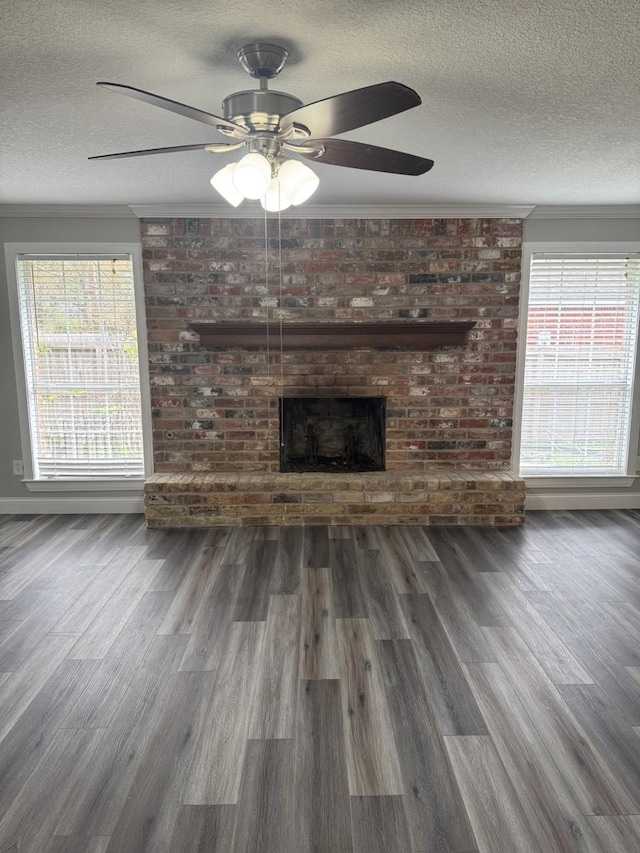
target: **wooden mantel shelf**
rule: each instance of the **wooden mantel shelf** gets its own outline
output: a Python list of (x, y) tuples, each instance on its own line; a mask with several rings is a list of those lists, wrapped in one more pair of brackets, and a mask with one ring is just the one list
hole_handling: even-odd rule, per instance
[[(283, 323), (282, 328), (282, 347), (287, 350), (306, 349), (351, 349), (360, 347), (375, 348), (401, 348), (415, 350), (427, 350), (445, 346), (464, 345), (466, 335), (475, 324), (471, 321), (457, 322), (402, 321), (398, 322), (379, 321), (362, 323), (355, 322), (325, 323)], [(200, 345), (204, 347), (223, 348), (227, 347), (260, 348), (266, 347), (268, 329), (270, 344), (274, 349), (280, 345), (280, 323), (249, 322), (191, 323), (189, 327), (200, 336)]]

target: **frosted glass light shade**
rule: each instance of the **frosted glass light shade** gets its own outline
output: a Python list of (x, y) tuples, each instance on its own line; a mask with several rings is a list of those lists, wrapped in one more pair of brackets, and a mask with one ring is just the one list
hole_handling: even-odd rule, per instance
[(280, 168), (278, 176), (282, 191), (290, 198), (293, 205), (298, 205), (306, 201), (315, 191), (319, 184), (319, 179), (313, 171), (302, 163), (296, 160), (291, 159), (284, 162)]
[(216, 189), (229, 204), (236, 207), (244, 200), (244, 196), (236, 189), (233, 183), (233, 175), (238, 163), (232, 163), (224, 167), (216, 173), (215, 173), (210, 182), (214, 189)]
[(261, 199), (261, 204), (264, 209), (270, 212), (275, 212), (284, 210), (291, 206), (292, 202), (282, 189), (279, 182), (278, 178), (273, 178), (265, 194)]
[(245, 197), (251, 199), (259, 199), (264, 195), (271, 181), (271, 166), (268, 160), (262, 155), (256, 152), (252, 152), (245, 155), (237, 164), (232, 178), (235, 189)]

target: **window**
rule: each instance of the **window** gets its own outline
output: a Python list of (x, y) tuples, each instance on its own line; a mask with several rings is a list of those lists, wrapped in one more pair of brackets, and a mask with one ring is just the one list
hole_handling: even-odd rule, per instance
[(538, 253), (531, 253), (526, 324), (520, 436), (520, 472), (522, 476), (624, 476), (634, 472), (637, 447), (633, 446), (634, 382), (637, 365), (638, 318), (640, 295), (640, 254)]
[(143, 439), (143, 409), (133, 259), (130, 253), (60, 254), (15, 251), (15, 313), (18, 321), (21, 350), (20, 378), (23, 382), (27, 427), (26, 476), (33, 481), (79, 481), (112, 481), (141, 480), (145, 474), (145, 449)]

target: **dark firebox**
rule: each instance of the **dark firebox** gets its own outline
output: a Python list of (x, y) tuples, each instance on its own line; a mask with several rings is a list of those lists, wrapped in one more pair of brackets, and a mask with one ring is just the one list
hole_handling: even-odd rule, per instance
[(280, 471), (285, 472), (362, 472), (385, 470), (385, 397), (351, 397), (347, 398), (282, 398), (280, 402)]

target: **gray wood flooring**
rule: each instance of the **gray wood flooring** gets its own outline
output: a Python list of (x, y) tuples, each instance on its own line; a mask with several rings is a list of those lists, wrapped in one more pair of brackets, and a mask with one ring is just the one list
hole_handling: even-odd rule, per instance
[(450, 853), (638, 853), (640, 849), (640, 511), (529, 513), (524, 529), (335, 527), (147, 531), (142, 516), (13, 516), (0, 518), (0, 853)]

